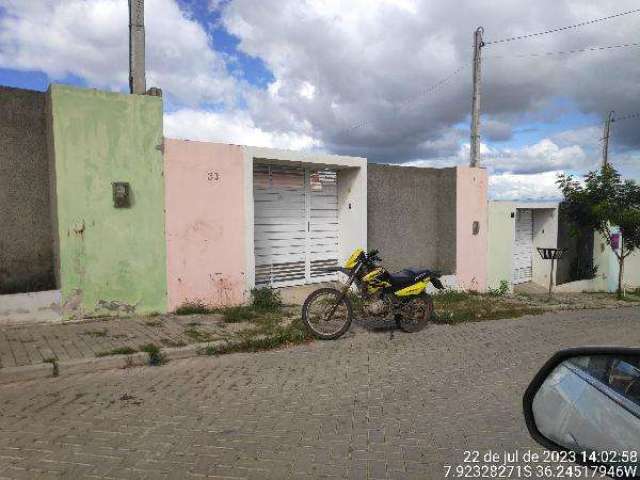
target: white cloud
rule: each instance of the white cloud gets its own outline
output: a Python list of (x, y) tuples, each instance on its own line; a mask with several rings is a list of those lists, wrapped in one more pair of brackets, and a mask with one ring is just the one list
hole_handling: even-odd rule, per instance
[(300, 96), (301, 96), (309, 100), (311, 100), (314, 98), (316, 89), (315, 86), (308, 82), (304, 82), (300, 88), (299, 91)]
[(554, 171), (562, 169), (579, 168), (588, 164), (588, 158), (581, 146), (575, 145), (560, 147), (550, 139), (546, 138), (534, 144), (525, 146), (521, 148), (499, 148), (487, 146), (483, 153), (483, 164), (489, 167), (494, 171), (522, 174)]
[(490, 198), (497, 200), (515, 200), (519, 201), (530, 200), (560, 200), (562, 196), (556, 185), (557, 175), (563, 172), (555, 171), (550, 171), (544, 173), (529, 175), (501, 174), (491, 175), (489, 179), (489, 188)]
[[(592, 157), (588, 157), (580, 145), (568, 145), (561, 147), (551, 139), (545, 138), (534, 144), (522, 146), (518, 148), (512, 147), (497, 147), (484, 143), (480, 144), (480, 165), (486, 167), (493, 173), (506, 173), (520, 175), (562, 170), (576, 168), (591, 168), (598, 163)], [(470, 158), (470, 147), (468, 142), (460, 145), (455, 153), (449, 156), (415, 160), (403, 163), (407, 165), (420, 166), (449, 166), (468, 163)]]
[[(224, 56), (215, 50), (203, 24), (179, 8), (178, 0), (147, 0), (148, 84), (162, 87), (171, 106), (183, 109), (167, 115), (168, 127), (180, 136), (301, 148), (324, 147), (327, 151), (365, 156), (374, 161), (444, 166), (467, 162), (468, 120), (470, 101), (470, 67), (431, 93), (428, 87), (463, 65), (470, 66), (472, 31), (482, 23), (487, 40), (573, 23), (634, 8), (637, 0), (538, 0), (496, 0), (491, 2), (422, 0), (207, 0), (208, 7), (222, 15), (221, 26), (240, 39), (239, 50), (262, 60), (276, 80), (264, 90), (252, 88), (229, 73)], [(583, 113), (601, 116), (613, 108), (620, 114), (640, 111), (640, 62), (630, 61), (638, 51), (631, 49), (612, 50), (596, 54), (528, 59), (519, 58), (514, 54), (624, 43), (636, 33), (635, 15), (531, 40), (486, 46), (483, 76), (483, 163), (495, 173), (519, 174), (563, 170), (585, 171), (598, 163), (600, 127), (587, 127), (552, 135), (524, 146), (505, 148), (491, 143), (511, 140), (512, 132), (532, 123), (554, 123), (567, 112), (554, 103), (559, 97)], [(91, 87), (125, 89), (127, 85), (127, 0), (0, 0), (0, 67), (43, 71), (57, 80), (71, 74), (84, 78)], [(627, 153), (640, 147), (637, 122), (622, 122), (614, 127), (612, 154), (631, 171), (637, 172), (637, 154)], [(222, 104), (223, 113), (207, 113), (212, 104)], [(176, 118), (188, 123), (170, 124)]]
[(278, 132), (266, 131), (256, 126), (251, 118), (246, 112), (226, 113), (207, 112), (199, 110), (184, 109), (173, 113), (166, 113), (164, 119), (164, 128), (166, 136), (174, 138), (226, 143), (255, 146), (300, 150), (306, 150), (317, 149), (321, 147), (320, 142), (309, 135), (289, 132)]
[[(70, 74), (83, 78), (93, 87), (122, 90), (128, 86), (128, 9), (126, 0), (52, 0), (48, 1), (0, 0), (0, 6), (5, 9), (5, 15), (0, 18), (0, 67), (21, 70), (41, 70), (54, 79), (61, 79)], [(146, 0), (147, 63), (147, 85), (160, 87), (177, 101), (191, 105), (225, 102), (232, 105), (240, 87), (227, 71), (223, 59), (210, 45), (210, 39), (201, 24), (185, 15), (174, 0)]]
[[(328, 148), (340, 153), (356, 153), (377, 161), (401, 162), (425, 158), (437, 159), (457, 154), (458, 145), (425, 149), (425, 145), (443, 144), (441, 139), (460, 123), (468, 124), (471, 86), (470, 67), (431, 94), (428, 87), (470, 61), (472, 32), (479, 25), (484, 25), (488, 40), (570, 24), (633, 8), (638, 0), (541, 0), (537, 2), (498, 0), (492, 2), (421, 0), (308, 0), (233, 0), (221, 10), (225, 27), (240, 39), (240, 50), (262, 59), (273, 73), (279, 87), (268, 96), (256, 95), (250, 102), (252, 115), (258, 124), (295, 130), (298, 123), (309, 122)], [(611, 50), (593, 54), (527, 58), (519, 58), (516, 54), (625, 43), (636, 34), (635, 16), (629, 16), (531, 40), (486, 46), (483, 76), (483, 139), (490, 142), (510, 140), (513, 128), (540, 119), (542, 111), (552, 110), (543, 120), (547, 123), (559, 120), (567, 109), (553, 107), (560, 97), (583, 113), (601, 115), (611, 110), (640, 111), (640, 62), (634, 62), (635, 49)], [(575, 158), (582, 165), (590, 147), (573, 141), (569, 146), (549, 137), (550, 143), (536, 146), (543, 151), (522, 152), (537, 161), (542, 153), (551, 155), (553, 159), (537, 164), (541, 169), (556, 169)], [(620, 126), (620, 145), (640, 145), (637, 130)], [(316, 87), (313, 98), (300, 100), (300, 86), (306, 82)], [(361, 128), (350, 128), (365, 122)]]

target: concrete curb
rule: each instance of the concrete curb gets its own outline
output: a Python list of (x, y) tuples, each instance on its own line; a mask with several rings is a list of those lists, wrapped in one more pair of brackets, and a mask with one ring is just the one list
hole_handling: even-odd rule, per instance
[[(8, 368), (0, 368), (0, 385), (57, 377), (63, 377), (100, 371), (145, 366), (149, 365), (149, 357), (147, 353), (138, 352), (130, 355), (119, 355), (85, 358), (57, 362), (57, 375), (54, 375), (55, 368), (53, 363), (48, 363)], [(161, 349), (161, 353), (167, 361), (180, 360), (199, 356), (199, 350), (208, 346), (224, 344), (224, 340), (190, 345), (184, 347)]]

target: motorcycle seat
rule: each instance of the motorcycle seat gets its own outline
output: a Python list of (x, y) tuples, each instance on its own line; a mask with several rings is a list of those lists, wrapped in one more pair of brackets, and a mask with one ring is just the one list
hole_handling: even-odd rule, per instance
[(417, 277), (428, 277), (437, 273), (429, 269), (420, 267), (410, 267), (403, 270), (409, 272), (410, 272), (416, 276)]
[(396, 288), (403, 288), (430, 277), (432, 282), (436, 288), (440, 289), (444, 288), (441, 282), (437, 279), (442, 276), (440, 272), (431, 270), (426, 268), (416, 267), (410, 267), (389, 275), (389, 279), (392, 285)]
[(389, 274), (389, 280), (394, 287), (404, 287), (409, 286), (416, 282), (416, 275), (412, 272), (406, 269), (399, 272)]

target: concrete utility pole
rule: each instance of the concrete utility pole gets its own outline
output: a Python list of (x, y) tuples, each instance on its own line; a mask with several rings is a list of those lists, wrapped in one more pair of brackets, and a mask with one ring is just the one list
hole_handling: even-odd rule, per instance
[(144, 13), (144, 0), (129, 0), (129, 60), (130, 74), (129, 78), (130, 88), (130, 93), (135, 94), (145, 94), (146, 90), (145, 67), (145, 36)]
[(615, 121), (614, 119), (615, 113), (614, 111), (611, 111), (605, 121), (604, 125), (603, 140), (602, 161), (602, 165), (605, 166), (608, 164), (608, 153), (611, 123)]
[(480, 135), (479, 131), (480, 125), (480, 107), (481, 85), (481, 50), (483, 46), (483, 35), (484, 31), (482, 27), (478, 27), (474, 34), (474, 48), (473, 71), (473, 92), (471, 117), (470, 160), (470, 167), (478, 167), (480, 150)]

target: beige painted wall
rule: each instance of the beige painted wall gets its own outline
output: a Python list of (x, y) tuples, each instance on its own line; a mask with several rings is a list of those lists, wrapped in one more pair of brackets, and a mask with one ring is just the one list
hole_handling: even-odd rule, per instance
[(627, 288), (640, 288), (640, 252), (636, 252), (625, 260), (624, 275), (624, 283)]
[(551, 264), (550, 266), (550, 260), (543, 260), (536, 248), (557, 248), (558, 230), (558, 213), (557, 209), (533, 209), (533, 244), (534, 250), (532, 253), (532, 282), (548, 287)]
[(513, 260), (513, 250), (515, 238), (515, 217), (517, 209), (531, 209), (533, 218), (532, 282), (547, 286), (549, 281), (550, 265), (549, 261), (543, 260), (537, 251), (537, 247), (548, 248), (557, 248), (558, 213), (556, 204), (528, 204), (524, 202), (492, 201), (489, 205), (488, 271), (487, 275), (488, 287), (497, 288), (502, 280), (507, 280), (512, 288)]
[(165, 139), (166, 223), (168, 294), (169, 310), (173, 311), (184, 302), (198, 300), (216, 306), (239, 304), (245, 300), (245, 259), (244, 238), (246, 233), (244, 221), (244, 167), (242, 146)]
[(357, 247), (367, 250), (367, 165), (365, 161), (360, 168), (341, 169), (337, 171), (338, 209), (339, 227), (338, 236), (339, 262), (342, 266)]
[(513, 253), (514, 237), (514, 219), (511, 215), (515, 215), (516, 208), (514, 203), (510, 202), (489, 202), (488, 215), (488, 277), (487, 282), (489, 288), (498, 288), (502, 280), (506, 280), (512, 286)]
[[(483, 168), (457, 167), (456, 204), (456, 275), (458, 283), (462, 288), (478, 291), (485, 291), (487, 286), (487, 267), (488, 211), (487, 196), (488, 180), (487, 171)], [(476, 220), (479, 224), (479, 230), (477, 234), (473, 234), (473, 224)]]

